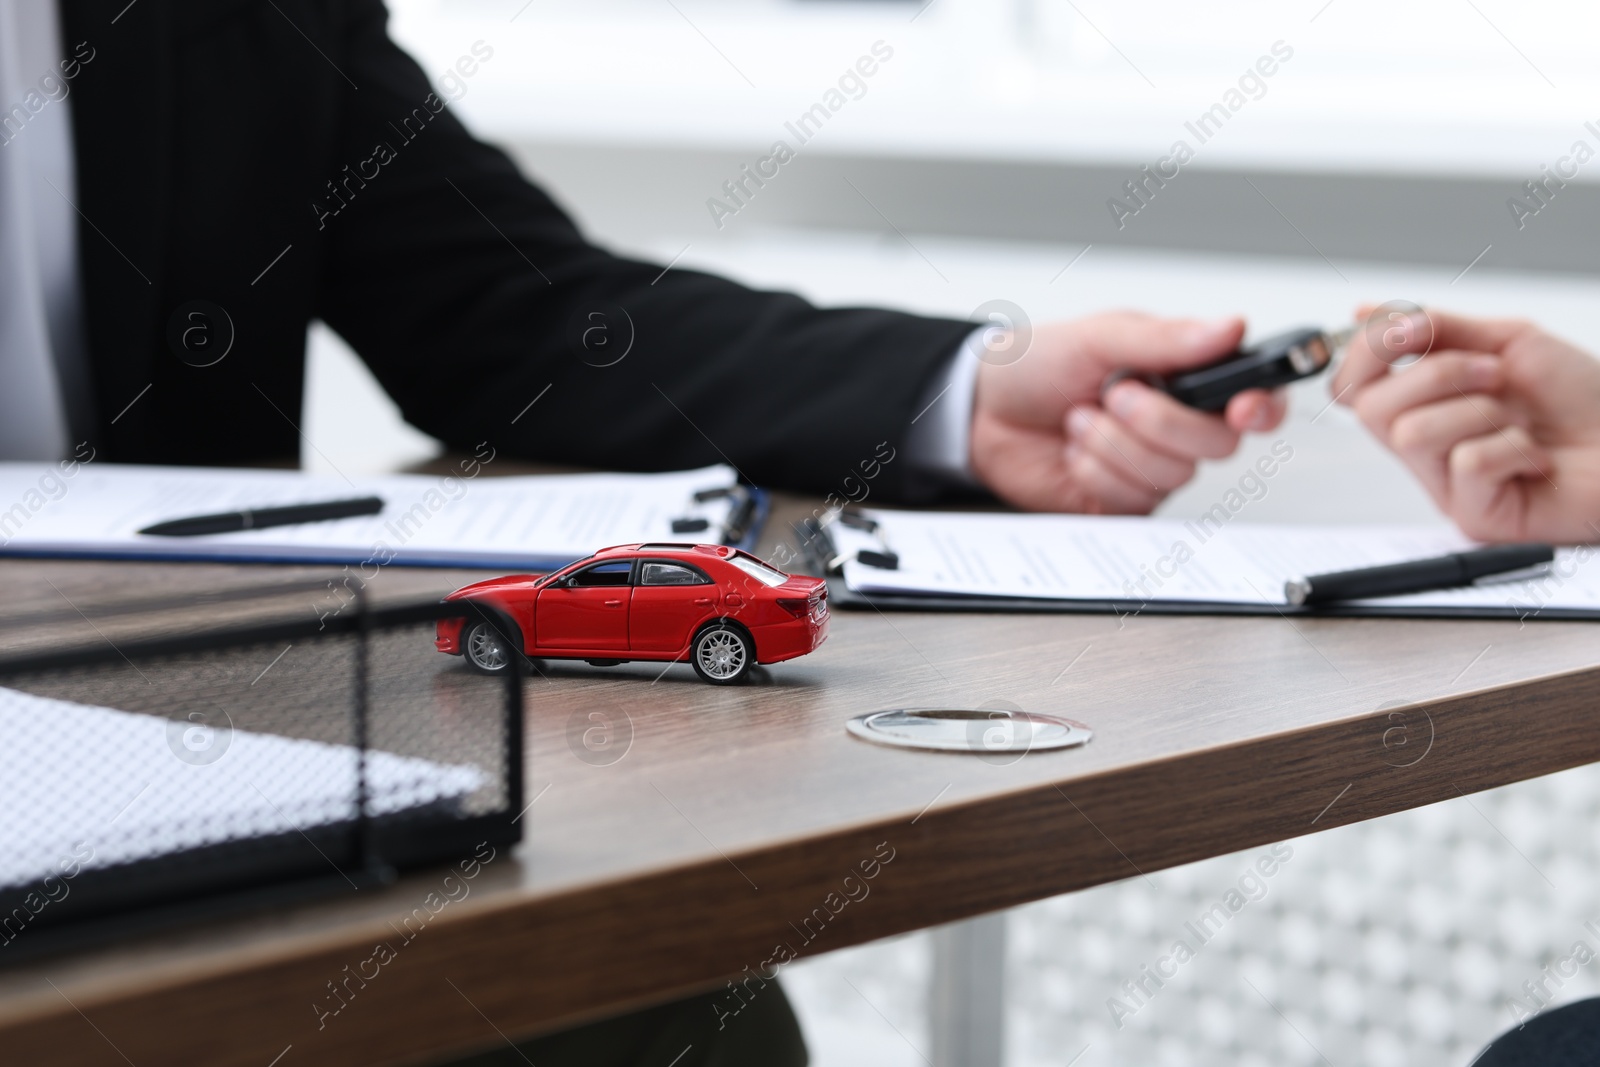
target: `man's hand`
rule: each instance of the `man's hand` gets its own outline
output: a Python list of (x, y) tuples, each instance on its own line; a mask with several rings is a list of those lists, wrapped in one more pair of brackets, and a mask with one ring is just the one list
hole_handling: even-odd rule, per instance
[[(1352, 406), (1367, 427), (1412, 469), (1440, 508), (1470, 537), (1486, 541), (1539, 540), (1568, 543), (1600, 541), (1600, 363), (1586, 353), (1525, 321), (1476, 319), (1429, 310), (1430, 329), (1394, 329), (1376, 342), (1361, 334), (1353, 340), (1331, 388), (1340, 402)], [(1421, 351), (1431, 343), (1431, 350), (1418, 362), (1396, 368), (1396, 356)]]
[(1284, 397), (1256, 389), (1234, 396), (1222, 417), (1192, 409), (1136, 380), (1124, 379), (1101, 396), (1102, 385), (1109, 374), (1121, 369), (1160, 375), (1213, 362), (1238, 346), (1245, 324), (1237, 318), (1211, 322), (1162, 319), (1131, 312), (1115, 312), (1035, 328), (1024, 357), (1007, 365), (982, 364), (976, 381), (970, 449), (970, 467), (997, 496), (1024, 509), (1100, 513), (1145, 513), (1193, 476), (1198, 459), (1231, 455), (1245, 430), (1270, 430), (1283, 420)]

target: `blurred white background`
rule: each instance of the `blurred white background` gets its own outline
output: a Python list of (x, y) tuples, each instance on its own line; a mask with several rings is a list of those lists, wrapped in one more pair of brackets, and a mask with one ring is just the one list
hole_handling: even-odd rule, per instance
[[(1600, 69), (1593, 60), (1600, 8), (1571, 2), (1313, 0), (1113, 3), (1108, 0), (391, 0), (395, 36), (415, 54), (472, 129), (504, 146), (596, 235), (623, 251), (797, 291), (822, 303), (879, 303), (962, 317), (993, 297), (1016, 301), (1037, 321), (1124, 305), (1177, 314), (1246, 313), (1256, 334), (1301, 324), (1342, 325), (1358, 302), (1403, 298), (1481, 313), (1526, 314), (1600, 352), (1593, 163), (1521, 231), (1504, 203), (1583, 138), (1600, 149)], [(1029, 906), (1010, 913), (1006, 980), (1009, 1066), (1326, 1063), (1465, 1067), (1483, 1042), (1515, 1021), (1508, 1000), (1586, 934), (1599, 858), (1600, 772), (1586, 769), (1300, 840), (1273, 889), (1123, 1030), (1112, 1028), (1105, 1000), (1256, 857), (1246, 853)], [(920, 934), (797, 963), (785, 973), (821, 1067), (929, 1064), (929, 935)], [(1261, 521), (1436, 521), (1437, 514), (1407, 476), (1314, 381), (1298, 387), (1284, 437), (1296, 452), (1250, 515)], [(375, 472), (432, 456), (437, 444), (404, 424), (355, 356), (321, 326), (312, 332), (307, 465)], [(1178, 184), (1216, 180), (1205, 197), (1157, 199), (1141, 248), (1122, 243), (1102, 204), (1142, 164), (1154, 162), (1209, 107), (1279, 40), (1294, 54), (1197, 154)], [(760, 192), (760, 208), (716, 228), (703, 203), (741, 160), (753, 160), (878, 40), (894, 54), (803, 151), (836, 167), (817, 180), (785, 175)], [(1210, 465), (1162, 511), (1185, 516), (1207, 508), (1267, 442), (1247, 442), (1235, 461)], [(854, 173), (875, 199), (843, 226), (826, 199), (857, 196), (837, 179)], [(1600, 990), (1598, 962), (1559, 989), (1557, 1003)], [(442, 78), (478, 41), (494, 50), (469, 78)], [(1014, 204), (1011, 176), (1035, 174), (1034, 199)], [(1274, 198), (1266, 207), (1236, 177), (1249, 174)]]
[(769, 142), (785, 119), (803, 111), (876, 39), (896, 49), (870, 88), (871, 102), (828, 130), (829, 148), (907, 154), (1145, 162), (1160, 152), (1277, 40), (1295, 53), (1250, 112), (1250, 124), (1215, 143), (1215, 164), (1248, 160), (1281, 167), (1522, 175), (1567, 146), (1583, 121), (1598, 118), (1592, 43), (1600, 34), (1600, 9), (1571, 0), (1525, 3), (1508, 0), (1215, 0), (1202, 4), (1173, 0), (903, 0), (398, 0), (393, 33), (434, 71), (443, 71), (477, 39), (497, 52), (460, 101), (460, 109), (486, 136), (505, 141), (644, 141), (738, 147)]

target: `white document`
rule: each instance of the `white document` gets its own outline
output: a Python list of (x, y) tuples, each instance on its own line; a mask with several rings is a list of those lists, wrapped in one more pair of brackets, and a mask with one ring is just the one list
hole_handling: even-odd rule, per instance
[[(650, 541), (719, 540), (733, 504), (726, 498), (695, 503), (696, 491), (733, 486), (736, 472), (725, 466), (659, 474), (596, 474), (489, 477), (398, 475), (349, 481), (289, 471), (77, 464), (69, 477), (59, 465), (0, 463), (0, 554), (199, 559), (544, 568), (560, 565), (610, 545)], [(347, 499), (367, 495), (380, 496), (386, 504), (379, 515), (191, 537), (142, 536), (137, 530), (163, 521), (236, 510)], [(671, 533), (672, 521), (681, 518), (708, 520), (705, 532), (689, 538)]]
[[(0, 781), (0, 887), (28, 886), (63, 870), (62, 862), (76, 860), (88, 870), (236, 840), (294, 832), (355, 819), (358, 748), (244, 731), (206, 740), (226, 747), (213, 763), (192, 763), (179, 757), (187, 724), (152, 715), (125, 712), (0, 688), (0, 743), (8, 771)], [(366, 768), (369, 815), (385, 815), (469, 795), (488, 781), (483, 770), (368, 750)]]
[[(1449, 526), (1304, 526), (1127, 517), (879, 511), (866, 512), (881, 525), (870, 534), (832, 522), (828, 528), (841, 552), (849, 557), (843, 572), (849, 588), (865, 593), (994, 596), (1107, 601), (1215, 603), (1282, 606), (1285, 582), (1291, 578), (1425, 558), (1475, 546)], [(1357, 602), (1399, 607), (1482, 607), (1532, 613), (1548, 608), (1600, 610), (1600, 548), (1560, 548), (1549, 576), (1534, 580), (1485, 585)], [(898, 570), (875, 568), (854, 561), (856, 549), (887, 547), (899, 556)]]

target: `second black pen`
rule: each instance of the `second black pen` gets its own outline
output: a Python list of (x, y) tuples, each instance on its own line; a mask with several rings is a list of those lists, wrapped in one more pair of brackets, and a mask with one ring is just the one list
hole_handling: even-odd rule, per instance
[(1554, 558), (1553, 546), (1542, 543), (1521, 543), (1493, 546), (1420, 560), (1291, 579), (1284, 584), (1286, 602), (1296, 606), (1417, 593), (1469, 585), (1481, 579), (1550, 563)]

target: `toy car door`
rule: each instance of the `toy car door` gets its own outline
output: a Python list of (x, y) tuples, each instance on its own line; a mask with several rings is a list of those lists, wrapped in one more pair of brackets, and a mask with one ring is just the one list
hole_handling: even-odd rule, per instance
[(632, 560), (612, 560), (585, 567), (540, 590), (535, 611), (535, 644), (538, 649), (563, 650), (625, 651), (628, 647)]
[(719, 601), (719, 588), (701, 569), (682, 562), (662, 560), (645, 560), (640, 563), (639, 581), (633, 588), (629, 625), (631, 646), (634, 651), (673, 652), (686, 648), (692, 634), (701, 623), (716, 614)]

